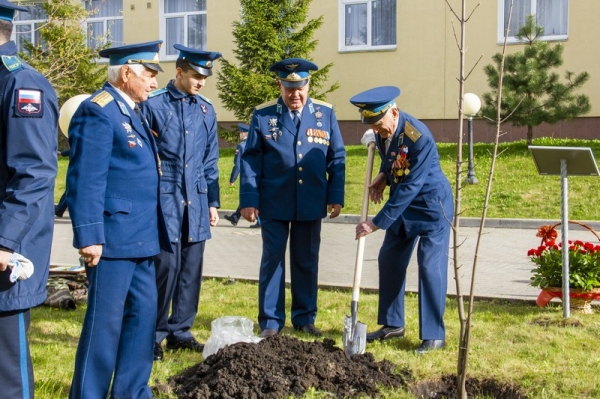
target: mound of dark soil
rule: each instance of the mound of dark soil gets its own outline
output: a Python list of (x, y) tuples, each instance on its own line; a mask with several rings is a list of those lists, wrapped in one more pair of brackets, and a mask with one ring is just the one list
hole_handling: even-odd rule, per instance
[(396, 366), (387, 361), (376, 362), (372, 354), (356, 355), (351, 360), (347, 359), (342, 349), (335, 346), (333, 340), (306, 342), (290, 336), (279, 334), (254, 344), (240, 343), (223, 348), (203, 362), (191, 367), (171, 378), (169, 382), (170, 390), (180, 398), (280, 398), (303, 395), (310, 386), (319, 391), (329, 392), (338, 397), (365, 396), (374, 397), (379, 395), (378, 385), (388, 387), (406, 387), (410, 379), (410, 372), (404, 370), (399, 374), (395, 373)]
[[(311, 387), (320, 392), (328, 392), (333, 397), (380, 397), (379, 387), (399, 388), (423, 399), (458, 398), (457, 379), (454, 375), (443, 376), (440, 380), (424, 381), (414, 381), (409, 370), (396, 370), (397, 366), (387, 360), (376, 362), (372, 354), (356, 355), (351, 360), (347, 359), (342, 349), (335, 346), (333, 340), (306, 342), (290, 336), (279, 334), (254, 344), (240, 343), (223, 348), (203, 362), (184, 370), (181, 374), (171, 377), (168, 384), (154, 387), (156, 394), (166, 393), (174, 394), (181, 399), (228, 398), (260, 399), (300, 397)], [(502, 399), (524, 399), (528, 396), (517, 386), (488, 379), (470, 379), (466, 382), (469, 398), (481, 396)]]

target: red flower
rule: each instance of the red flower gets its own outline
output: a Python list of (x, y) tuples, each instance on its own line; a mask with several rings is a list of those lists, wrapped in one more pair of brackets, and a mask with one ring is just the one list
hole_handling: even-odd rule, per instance
[(558, 236), (558, 234), (554, 227), (555, 226), (548, 225), (550, 226), (543, 226), (538, 229), (537, 237), (542, 237), (542, 241), (546, 242), (551, 240), (554, 241)]

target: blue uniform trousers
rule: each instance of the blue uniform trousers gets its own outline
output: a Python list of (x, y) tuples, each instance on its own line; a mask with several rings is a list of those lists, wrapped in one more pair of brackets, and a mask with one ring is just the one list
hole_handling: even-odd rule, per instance
[[(155, 342), (160, 343), (166, 338), (169, 342), (192, 339), (191, 329), (198, 311), (203, 267), (203, 256), (205, 245), (205, 241), (191, 243), (184, 242), (172, 243), (173, 253), (163, 251), (155, 257), (156, 271), (156, 281), (158, 292), (158, 310), (156, 323)], [(182, 234), (182, 237), (187, 237), (187, 234)]]
[(106, 399), (112, 381), (111, 398), (146, 399), (152, 397), (152, 393), (147, 384), (152, 370), (157, 297), (156, 292), (155, 270), (153, 257), (134, 259), (110, 259), (102, 258), (96, 267), (85, 267), (89, 283), (88, 303), (75, 361), (75, 369), (69, 397), (73, 399)]
[(262, 330), (269, 329), (281, 330), (285, 324), (285, 253), (289, 236), (290, 256), (291, 290), (292, 297), (291, 312), (291, 321), (294, 326), (301, 326), (314, 323), (317, 311), (318, 273), (318, 258), (320, 243), (321, 220), (309, 221), (284, 221), (262, 218), (261, 223), (261, 230), (263, 243), (261, 263), (259, 277), (259, 325)]
[(441, 230), (419, 236), (407, 238), (404, 233), (398, 235), (388, 228), (378, 257), (379, 269), (379, 297), (378, 324), (396, 327), (405, 327), (405, 314), (404, 303), (406, 272), (415, 246), (418, 240), (417, 254), (419, 281), (419, 291), (418, 295), (419, 309), (419, 335), (421, 340), (445, 340), (445, 327), (443, 318), (446, 300), (447, 286), (448, 251), (450, 231), (450, 225), (446, 224)]
[(4, 398), (21, 399), (29, 399), (34, 397), (34, 384), (32, 364), (29, 349), (29, 345), (27, 337), (27, 332), (30, 322), (30, 309), (24, 310), (5, 312), (0, 312), (0, 379), (2, 383), (0, 390), (0, 397)]

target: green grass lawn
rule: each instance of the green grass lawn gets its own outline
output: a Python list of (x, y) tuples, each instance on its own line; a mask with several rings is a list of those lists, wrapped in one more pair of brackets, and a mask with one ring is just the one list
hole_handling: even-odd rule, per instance
[[(470, 356), (469, 377), (482, 379), (489, 378), (502, 382), (519, 384), (531, 398), (600, 398), (600, 315), (573, 314), (567, 321), (563, 320), (561, 306), (553, 303), (542, 309), (530, 303), (498, 300), (475, 302)], [(491, 218), (526, 218), (559, 220), (560, 216), (560, 176), (539, 176), (525, 142), (521, 141), (501, 145), (492, 187), (492, 193), (487, 215)], [(74, 358), (85, 307), (81, 306), (72, 312), (43, 307), (33, 309), (30, 334), (36, 381), (36, 398), (43, 399), (63, 398), (67, 396), (73, 369)], [(459, 326), (456, 300), (448, 298), (446, 318), (448, 348), (419, 357), (413, 352), (419, 346), (417, 298), (414, 294), (408, 294), (406, 304), (406, 338), (369, 345), (367, 349), (379, 360), (388, 359), (402, 368), (409, 368), (418, 380), (436, 379), (443, 375), (456, 373)], [(194, 335), (203, 342), (210, 337), (210, 322), (220, 316), (237, 315), (256, 320), (257, 308), (257, 285), (241, 282), (229, 286), (219, 279), (208, 279), (203, 284), (199, 314), (193, 329)], [(320, 290), (317, 325), (341, 347), (344, 314), (349, 312), (350, 294), (349, 290)], [(570, 177), (569, 182), (569, 202), (570, 218), (576, 220), (600, 220), (600, 208), (597, 204), (599, 181), (597, 177)], [(462, 197), (463, 216), (480, 217), (491, 163), (492, 144), (479, 143), (474, 146), (476, 174), (480, 184), (463, 186)], [(360, 214), (367, 150), (360, 146), (348, 146), (347, 151), (346, 205), (342, 213)], [(170, 377), (203, 360), (199, 354), (167, 352), (165, 361), (155, 364), (150, 385), (167, 382)], [(234, 149), (222, 149), (220, 160), (221, 209), (236, 209), (238, 201), (238, 181), (234, 187), (229, 187), (229, 177), (233, 161)], [(364, 292), (361, 296), (360, 319), (372, 330), (377, 327), (377, 295)], [(439, 144), (439, 150), (443, 170), (454, 187), (456, 144)], [(600, 152), (600, 141), (536, 139), (534, 145), (589, 146), (597, 156)], [(67, 160), (61, 160), (55, 199), (59, 198), (63, 189)], [(384, 398), (410, 398), (406, 392), (384, 391)], [(283, 332), (306, 340), (288, 325)], [(330, 396), (311, 392), (306, 398), (322, 398)], [(287, 307), (289, 315), (290, 294), (287, 289)], [(380, 208), (371, 205), (370, 212), (374, 213)]]
[[(498, 381), (519, 385), (533, 398), (600, 398), (600, 362), (598, 347), (600, 340), (600, 314), (584, 315), (573, 314), (567, 322), (563, 321), (561, 307), (552, 303), (544, 308), (539, 308), (529, 302), (479, 301), (475, 304), (469, 376), (473, 378), (492, 378)], [(74, 357), (85, 306), (81, 306), (74, 312), (45, 307), (33, 309), (30, 333), (36, 380), (36, 399), (66, 398), (73, 370)], [(414, 353), (419, 344), (417, 298), (414, 294), (408, 294), (406, 304), (406, 337), (382, 343), (369, 344), (367, 349), (378, 360), (387, 359), (404, 369), (410, 369), (419, 381), (438, 378), (442, 375), (456, 373), (457, 347), (459, 328), (456, 302), (451, 298), (447, 300), (446, 320), (448, 349), (419, 356)], [(253, 283), (237, 282), (231, 285), (220, 279), (208, 279), (203, 283), (199, 312), (192, 333), (204, 343), (210, 335), (210, 323), (216, 318), (227, 315), (244, 316), (256, 321), (257, 307), (257, 285)], [(349, 313), (351, 295), (349, 290), (320, 290), (317, 325), (323, 329), (325, 337), (333, 339), (341, 349), (344, 315)], [(201, 361), (201, 355), (187, 352), (166, 352), (164, 361), (155, 363), (150, 385), (167, 382), (170, 377)], [(377, 295), (370, 293), (361, 293), (359, 317), (372, 330), (377, 327)], [(386, 391), (384, 398), (411, 398), (406, 392)], [(310, 339), (294, 331), (288, 323), (283, 332), (304, 339)], [(289, 316), (290, 294), (287, 289), (287, 307)], [(305, 397), (331, 397), (326, 395), (309, 394)]]
[[(560, 189), (560, 176), (540, 176), (524, 141), (501, 144), (492, 186), (492, 192), (487, 217), (492, 218), (509, 218), (560, 219), (561, 198)], [(463, 186), (462, 199), (463, 216), (480, 218), (490, 171), (493, 144), (477, 143), (474, 148), (475, 171), (480, 184)], [(596, 203), (600, 181), (599, 177), (585, 177), (575, 176), (569, 178), (569, 206), (570, 218), (574, 220), (600, 220), (600, 208)], [(362, 146), (347, 146), (346, 195), (345, 206), (341, 213), (350, 214), (360, 214), (366, 167), (366, 148)], [(221, 149), (219, 162), (221, 199), (221, 209), (227, 210), (236, 209), (238, 204), (239, 180), (232, 187), (229, 183), (235, 149)], [(456, 157), (456, 144), (438, 144), (442, 168), (452, 185), (455, 186)], [(535, 145), (574, 146), (590, 146), (597, 157), (600, 153), (600, 141), (569, 140), (540, 138), (533, 141)], [(65, 187), (65, 177), (68, 160), (63, 158), (59, 162), (59, 175), (56, 182), (55, 201), (59, 199)], [(380, 209), (381, 205), (370, 204), (370, 213), (374, 214)], [(378, 170), (379, 160), (377, 155), (374, 170)], [(463, 169), (466, 176), (467, 166), (465, 162)], [(468, 154), (465, 146), (462, 155)]]

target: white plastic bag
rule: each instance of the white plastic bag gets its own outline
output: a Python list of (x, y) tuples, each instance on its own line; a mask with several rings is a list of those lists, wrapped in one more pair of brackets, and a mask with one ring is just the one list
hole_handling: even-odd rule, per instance
[(206, 342), (203, 352), (203, 358), (205, 359), (209, 356), (215, 354), (219, 349), (238, 342), (244, 342), (257, 343), (262, 339), (254, 335), (254, 325), (253, 321), (247, 318), (238, 316), (225, 316), (213, 320), (211, 324), (211, 335)]

